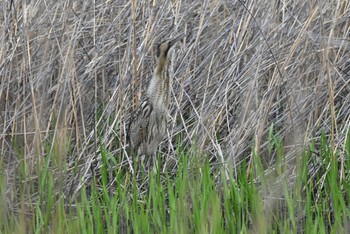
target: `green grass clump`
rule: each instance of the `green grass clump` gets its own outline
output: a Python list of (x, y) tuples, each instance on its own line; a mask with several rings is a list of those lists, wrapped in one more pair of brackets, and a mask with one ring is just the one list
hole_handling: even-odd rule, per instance
[[(84, 186), (75, 200), (71, 201), (65, 197), (65, 192), (58, 187), (61, 183), (52, 165), (46, 160), (34, 184), (34, 179), (23, 180), (27, 166), (23, 165), (19, 168), (18, 175), (23, 181), (19, 188), (19, 203), (15, 210), (7, 205), (8, 198), (5, 177), (1, 175), (0, 191), (1, 221), (1, 233), (23, 232), (46, 233), (240, 233), (250, 232), (275, 233), (288, 232), (325, 233), (346, 231), (350, 213), (348, 206), (350, 188), (347, 173), (345, 179), (340, 180), (339, 166), (324, 137), (320, 142), (319, 169), (312, 175), (310, 168), (315, 165), (311, 159), (315, 155), (306, 150), (299, 158), (296, 177), (293, 183), (284, 175), (288, 171), (283, 164), (285, 155), (282, 150), (278, 155), (277, 169), (271, 173), (267, 173), (258, 155), (253, 155), (251, 172), (246, 171), (248, 167), (244, 161), (234, 173), (233, 169), (210, 165), (207, 160), (199, 160), (199, 156), (191, 157), (185, 152), (180, 152), (179, 167), (175, 174), (161, 173), (159, 169), (142, 174), (148, 180), (142, 180), (131, 173), (118, 167), (110, 172), (107, 165), (115, 160), (113, 155), (101, 147), (102, 164), (101, 175), (93, 178), (90, 186)], [(271, 147), (276, 149), (283, 148), (283, 143), (275, 138)], [(116, 186), (111, 190), (108, 175), (112, 171)], [(350, 166), (347, 160), (346, 169)], [(37, 183), (37, 189), (33, 187)]]

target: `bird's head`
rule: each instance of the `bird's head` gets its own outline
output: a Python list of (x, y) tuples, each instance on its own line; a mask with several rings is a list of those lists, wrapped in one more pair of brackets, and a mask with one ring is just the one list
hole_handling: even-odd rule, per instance
[(181, 39), (181, 36), (177, 37), (175, 39), (167, 40), (158, 45), (157, 52), (157, 57), (158, 59), (163, 58), (167, 58), (169, 54), (170, 54), (172, 49), (173, 49), (175, 44)]

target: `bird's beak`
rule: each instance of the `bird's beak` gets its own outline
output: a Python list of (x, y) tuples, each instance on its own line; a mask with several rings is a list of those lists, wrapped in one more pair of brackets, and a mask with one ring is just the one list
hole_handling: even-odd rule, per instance
[(180, 35), (170, 41), (171, 48), (173, 45), (174, 45), (183, 38), (183, 35)]

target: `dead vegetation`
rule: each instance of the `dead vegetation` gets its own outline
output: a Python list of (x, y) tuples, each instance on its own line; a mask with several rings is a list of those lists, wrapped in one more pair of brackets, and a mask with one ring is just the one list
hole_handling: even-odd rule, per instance
[[(162, 155), (176, 162), (176, 148), (193, 149), (208, 155), (216, 165), (238, 165), (243, 160), (251, 161), (251, 145), (255, 147), (268, 166), (273, 168), (274, 162), (273, 154), (267, 154), (267, 135), (272, 124), (274, 133), (283, 139), (288, 157), (286, 161), (292, 173), (298, 153), (312, 140), (318, 139), (322, 132), (330, 137), (333, 149), (344, 149), (345, 139), (348, 134), (350, 113), (350, 20), (350, 3), (346, 1), (186, 1), (67, 1), (14, 1), (0, 2), (0, 78), (0, 152), (9, 190), (16, 190), (16, 171), (22, 159), (28, 163), (30, 174), (33, 178), (38, 174), (37, 169), (43, 158), (55, 155), (54, 162), (67, 161), (70, 166), (64, 179), (69, 193), (79, 190), (80, 182), (91, 179), (91, 167), (100, 161), (100, 144), (120, 158), (120, 165), (132, 170), (129, 156), (123, 152), (126, 146), (124, 134), (131, 110), (135, 108), (149, 80), (155, 64), (154, 46), (163, 39), (185, 34), (185, 38), (177, 48), (174, 69), (172, 117), (171, 130), (163, 144)], [(346, 152), (342, 152), (337, 159), (343, 165)]]

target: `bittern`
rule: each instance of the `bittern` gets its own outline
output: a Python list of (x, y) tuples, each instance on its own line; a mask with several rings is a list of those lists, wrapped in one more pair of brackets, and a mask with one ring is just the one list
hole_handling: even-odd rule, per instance
[(171, 89), (172, 81), (170, 75), (169, 69), (172, 62), (171, 60), (174, 46), (180, 37), (175, 39), (166, 41), (160, 44), (157, 49), (157, 65), (155, 69), (146, 93), (142, 99), (138, 108), (133, 114), (129, 125), (128, 136), (129, 143), (132, 150), (138, 156), (155, 156), (158, 146), (164, 138), (166, 134), (169, 117), (169, 109), (171, 98)]

